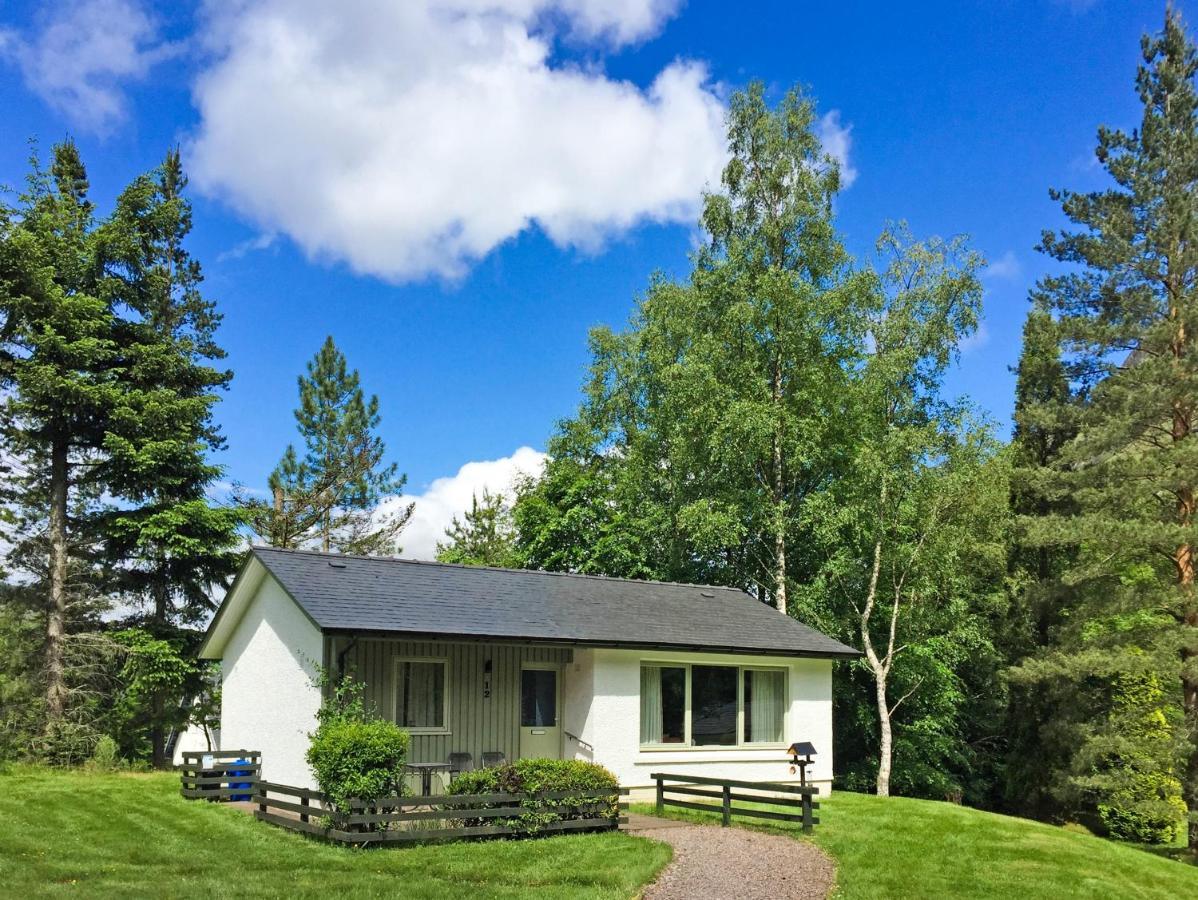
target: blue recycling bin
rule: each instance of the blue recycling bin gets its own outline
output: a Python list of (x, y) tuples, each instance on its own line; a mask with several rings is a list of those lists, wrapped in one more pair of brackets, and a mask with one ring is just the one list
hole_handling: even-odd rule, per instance
[[(231, 790), (243, 789), (247, 791), (252, 791), (254, 785), (249, 782), (240, 782), (234, 783), (233, 778), (243, 778), (252, 776), (252, 771), (247, 770), (243, 771), (232, 770), (228, 773), (230, 782), (229, 786)], [(230, 801), (249, 801), (253, 798), (250, 792), (243, 794), (234, 794), (229, 797)], [(231, 765), (249, 765), (250, 763), (244, 759), (237, 759)]]

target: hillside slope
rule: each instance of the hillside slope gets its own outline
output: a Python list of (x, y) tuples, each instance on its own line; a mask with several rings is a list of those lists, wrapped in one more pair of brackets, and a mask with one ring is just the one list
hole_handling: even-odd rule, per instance
[[(968, 898), (974, 900), (1001, 898), (1094, 898), (1128, 900), (1176, 900), (1198, 896), (1198, 866), (1161, 857), (1137, 848), (1034, 821), (990, 813), (948, 803), (838, 792), (821, 801), (820, 822), (811, 839), (836, 860), (837, 869), (836, 900), (882, 900), (888, 898)], [(799, 827), (784, 823), (765, 825), (754, 819), (735, 819), (741, 826), (785, 831), (801, 839)], [(716, 822), (718, 817), (704, 813), (669, 811), (671, 818)], [(641, 811), (652, 813), (652, 807), (640, 807)]]

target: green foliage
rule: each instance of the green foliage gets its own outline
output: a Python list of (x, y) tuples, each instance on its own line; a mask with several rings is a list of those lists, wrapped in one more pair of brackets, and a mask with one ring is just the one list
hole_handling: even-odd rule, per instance
[(404, 772), (409, 744), (408, 733), (393, 723), (380, 719), (361, 721), (341, 719), (321, 723), (312, 735), (306, 757), (321, 791), (330, 797), (335, 807), (344, 809), (348, 799), (374, 799), (402, 793)]
[[(212, 609), (212, 592), (225, 584), (234, 567), (239, 514), (209, 502), (207, 492), (222, 471), (207, 456), (224, 445), (211, 410), (232, 374), (213, 365), (224, 355), (214, 340), (220, 315), (200, 291), (201, 271), (184, 247), (192, 222), (179, 153), (169, 153), (161, 166), (135, 180), (120, 194), (113, 213), (100, 219), (88, 197), (87, 175), (74, 143), (56, 145), (49, 173), (34, 157), (26, 189), (14, 206), (0, 205), (0, 311), (4, 317), (0, 370), (4, 394), (0, 438), (11, 465), (1, 487), (11, 523), (9, 565), (24, 578), (7, 599), (26, 607), (22, 593), (37, 595), (43, 633), (42, 656), (28, 680), (44, 686), (45, 747), (54, 758), (71, 759), (99, 732), (96, 721), (103, 713), (107, 655), (89, 652), (103, 643), (99, 613), (116, 601), (143, 610), (158, 639), (174, 640), (176, 626), (200, 623)], [(161, 763), (165, 712), (187, 698), (157, 694), (149, 698), (154, 757)]]
[(90, 766), (93, 771), (104, 773), (113, 771), (121, 765), (117, 743), (111, 736), (104, 735), (97, 741), (90, 760)]
[[(1189, 844), (1198, 848), (1198, 600), (1194, 566), (1197, 481), (1198, 359), (1192, 344), (1198, 321), (1198, 222), (1191, 213), (1198, 194), (1198, 54), (1175, 10), (1169, 8), (1161, 33), (1143, 39), (1143, 62), (1135, 79), (1143, 114), (1137, 130), (1099, 129), (1096, 157), (1110, 179), (1107, 188), (1086, 193), (1054, 191), (1071, 227), (1044, 234), (1040, 250), (1061, 264), (1060, 272), (1041, 279), (1034, 292), (1035, 316), (1027, 366), (1038, 366), (1037, 388), (1021, 393), (1020, 436), (1024, 461), (1016, 479), (1020, 534), (1017, 564), (1027, 573), (1025, 658), (1013, 675), (1029, 696), (1049, 705), (1027, 708), (1028, 716), (1051, 716), (1046, 729), (1055, 752), (1045, 760), (1062, 797), (1070, 786), (1086, 788), (1072, 801), (1099, 811), (1113, 826), (1143, 834), (1168, 826), (1167, 784), (1180, 777), (1190, 812)], [(1115, 726), (1129, 716), (1121, 701), (1131, 679), (1154, 679), (1162, 694), (1149, 702), (1139, 690), (1140, 714), (1160, 710), (1177, 729), (1159, 737)], [(1023, 748), (1033, 748), (1033, 728), (1023, 727)]]
[[(409, 745), (409, 734), (394, 723), (378, 717), (364, 699), (364, 683), (346, 675), (332, 683), (329, 694), (318, 713), (318, 728), (309, 736), (310, 742), (306, 757), (320, 790), (330, 797), (335, 807), (344, 808), (346, 801), (352, 799), (371, 799), (402, 794), (404, 773)], [(317, 681), (322, 685), (331, 683), (327, 673), (322, 672)]]
[(239, 491), (239, 500), (254, 532), (274, 546), (293, 548), (313, 545), (327, 552), (398, 555), (398, 537), (412, 514), (412, 504), (387, 509), (379, 506), (385, 500), (399, 497), (407, 480), (395, 463), (384, 464), (385, 446), (377, 431), (380, 421), (378, 396), (365, 397), (357, 370), (349, 371), (346, 358), (329, 336), (298, 381), (301, 402), (294, 415), (306, 449), (302, 458), (290, 444), (269, 480), (271, 500), (264, 502)]
[(510, 506), (502, 493), (493, 494), (485, 488), (481, 500), (477, 494), (472, 496), (471, 508), (465, 512), (462, 521), (455, 515), (445, 534), (448, 540), (437, 544), (437, 559), (442, 562), (480, 566), (509, 567), (516, 565), (514, 528)]
[[(613, 818), (618, 815), (618, 801), (614, 799), (597, 805), (593, 801), (595, 791), (615, 791), (620, 786), (614, 774), (598, 764), (580, 760), (534, 759), (518, 759), (512, 763), (465, 772), (458, 776), (449, 787), (449, 793), (459, 795), (506, 793), (578, 792), (576, 796), (561, 800), (526, 799), (521, 802), (522, 812), (518, 817), (483, 820), (466, 820), (466, 824), (507, 824), (532, 834), (556, 821), (606, 817)], [(552, 806), (584, 803), (582, 811), (557, 811)], [(506, 804), (483, 804), (484, 809)]]

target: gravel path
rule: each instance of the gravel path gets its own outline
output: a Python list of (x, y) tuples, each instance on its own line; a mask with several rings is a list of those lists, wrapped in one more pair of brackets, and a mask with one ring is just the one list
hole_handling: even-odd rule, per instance
[(656, 881), (643, 892), (645, 900), (802, 900), (823, 900), (833, 888), (835, 870), (832, 861), (812, 843), (781, 835), (767, 834), (734, 827), (692, 826), (673, 827), (655, 824), (650, 827), (628, 829), (633, 833), (672, 844), (674, 851), (673, 859)]

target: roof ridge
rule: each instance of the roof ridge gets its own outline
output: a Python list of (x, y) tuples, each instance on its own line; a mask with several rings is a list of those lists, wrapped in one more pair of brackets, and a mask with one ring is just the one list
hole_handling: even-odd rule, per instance
[(547, 570), (489, 566), (480, 566), (393, 556), (373, 556), (362, 554), (338, 553), (304, 549), (281, 548), (268, 545), (251, 545), (251, 552), (265, 551), (279, 553), (299, 554), (324, 558), (353, 559), (374, 562), (385, 562), (448, 568), (588, 579), (611, 582), (616, 581), (634, 584), (647, 584), (730, 591), (742, 594), (756, 600), (744, 589), (730, 586), (634, 578), (583, 573), (561, 572)]

